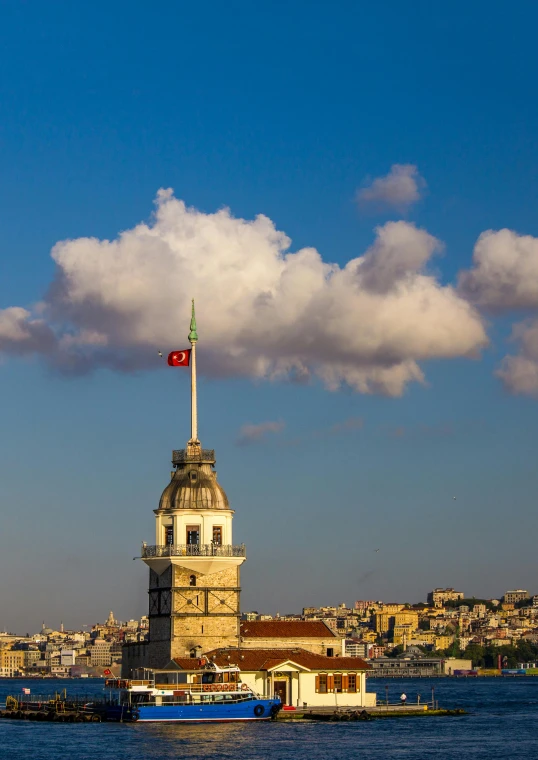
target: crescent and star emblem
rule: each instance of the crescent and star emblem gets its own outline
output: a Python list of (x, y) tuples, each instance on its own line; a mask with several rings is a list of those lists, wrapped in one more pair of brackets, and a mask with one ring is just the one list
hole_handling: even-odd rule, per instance
[(185, 360), (186, 352), (183, 351), (176, 354), (175, 357), (176, 361), (182, 362)]

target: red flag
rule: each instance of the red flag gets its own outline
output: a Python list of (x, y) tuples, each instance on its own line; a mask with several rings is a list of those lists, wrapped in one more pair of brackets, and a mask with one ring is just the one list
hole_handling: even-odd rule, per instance
[(168, 356), (168, 366), (189, 366), (190, 361), (191, 349), (186, 349), (188, 350), (176, 351), (171, 352)]

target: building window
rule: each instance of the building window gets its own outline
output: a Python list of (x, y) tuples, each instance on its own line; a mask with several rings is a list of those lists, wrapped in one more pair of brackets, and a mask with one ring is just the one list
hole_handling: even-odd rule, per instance
[(200, 531), (200, 526), (186, 526), (186, 541), (187, 545), (199, 545)]
[(334, 691), (340, 693), (342, 692), (342, 675), (340, 674), (334, 674)]
[(353, 692), (354, 694), (357, 690), (357, 675), (354, 673), (349, 673), (347, 679), (348, 677), (348, 692)]
[(166, 526), (166, 544), (169, 545), (173, 545), (174, 541), (173, 530), (173, 526)]
[(317, 682), (316, 687), (316, 691), (319, 693), (327, 693), (327, 674), (319, 674), (316, 679)]
[(213, 526), (213, 544), (216, 545), (222, 545), (222, 527), (220, 526)]
[(327, 648), (327, 656), (329, 657), (333, 657), (334, 655), (334, 648)]
[(189, 585), (192, 586), (196, 586), (196, 577), (195, 575), (191, 575), (189, 579)]

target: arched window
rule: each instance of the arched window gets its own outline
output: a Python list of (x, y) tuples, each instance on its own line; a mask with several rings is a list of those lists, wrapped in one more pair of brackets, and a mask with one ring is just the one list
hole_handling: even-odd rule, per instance
[(192, 586), (196, 586), (196, 577), (195, 575), (191, 575), (189, 581), (189, 585)]

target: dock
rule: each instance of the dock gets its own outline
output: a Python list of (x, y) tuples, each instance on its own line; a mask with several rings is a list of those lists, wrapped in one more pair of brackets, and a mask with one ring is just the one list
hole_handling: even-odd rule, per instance
[[(87, 695), (68, 698), (65, 690), (61, 693), (56, 693), (52, 695), (34, 695), (26, 697), (25, 695), (10, 696), (6, 698), (5, 708), (0, 710), (0, 719), (60, 722), (75, 723), (91, 722), (96, 723), (109, 720), (110, 705), (106, 700)], [(125, 707), (125, 721), (131, 720), (130, 710)], [(124, 715), (120, 714), (112, 719), (122, 721)], [(116, 712), (122, 709), (116, 707)]]
[(277, 720), (309, 720), (337, 722), (342, 721), (361, 721), (390, 718), (415, 717), (438, 717), (467, 715), (466, 711), (459, 709), (444, 709), (437, 706), (433, 707), (427, 704), (418, 704), (381, 704), (374, 707), (363, 708), (337, 707), (307, 707), (292, 709), (282, 709), (277, 716)]

